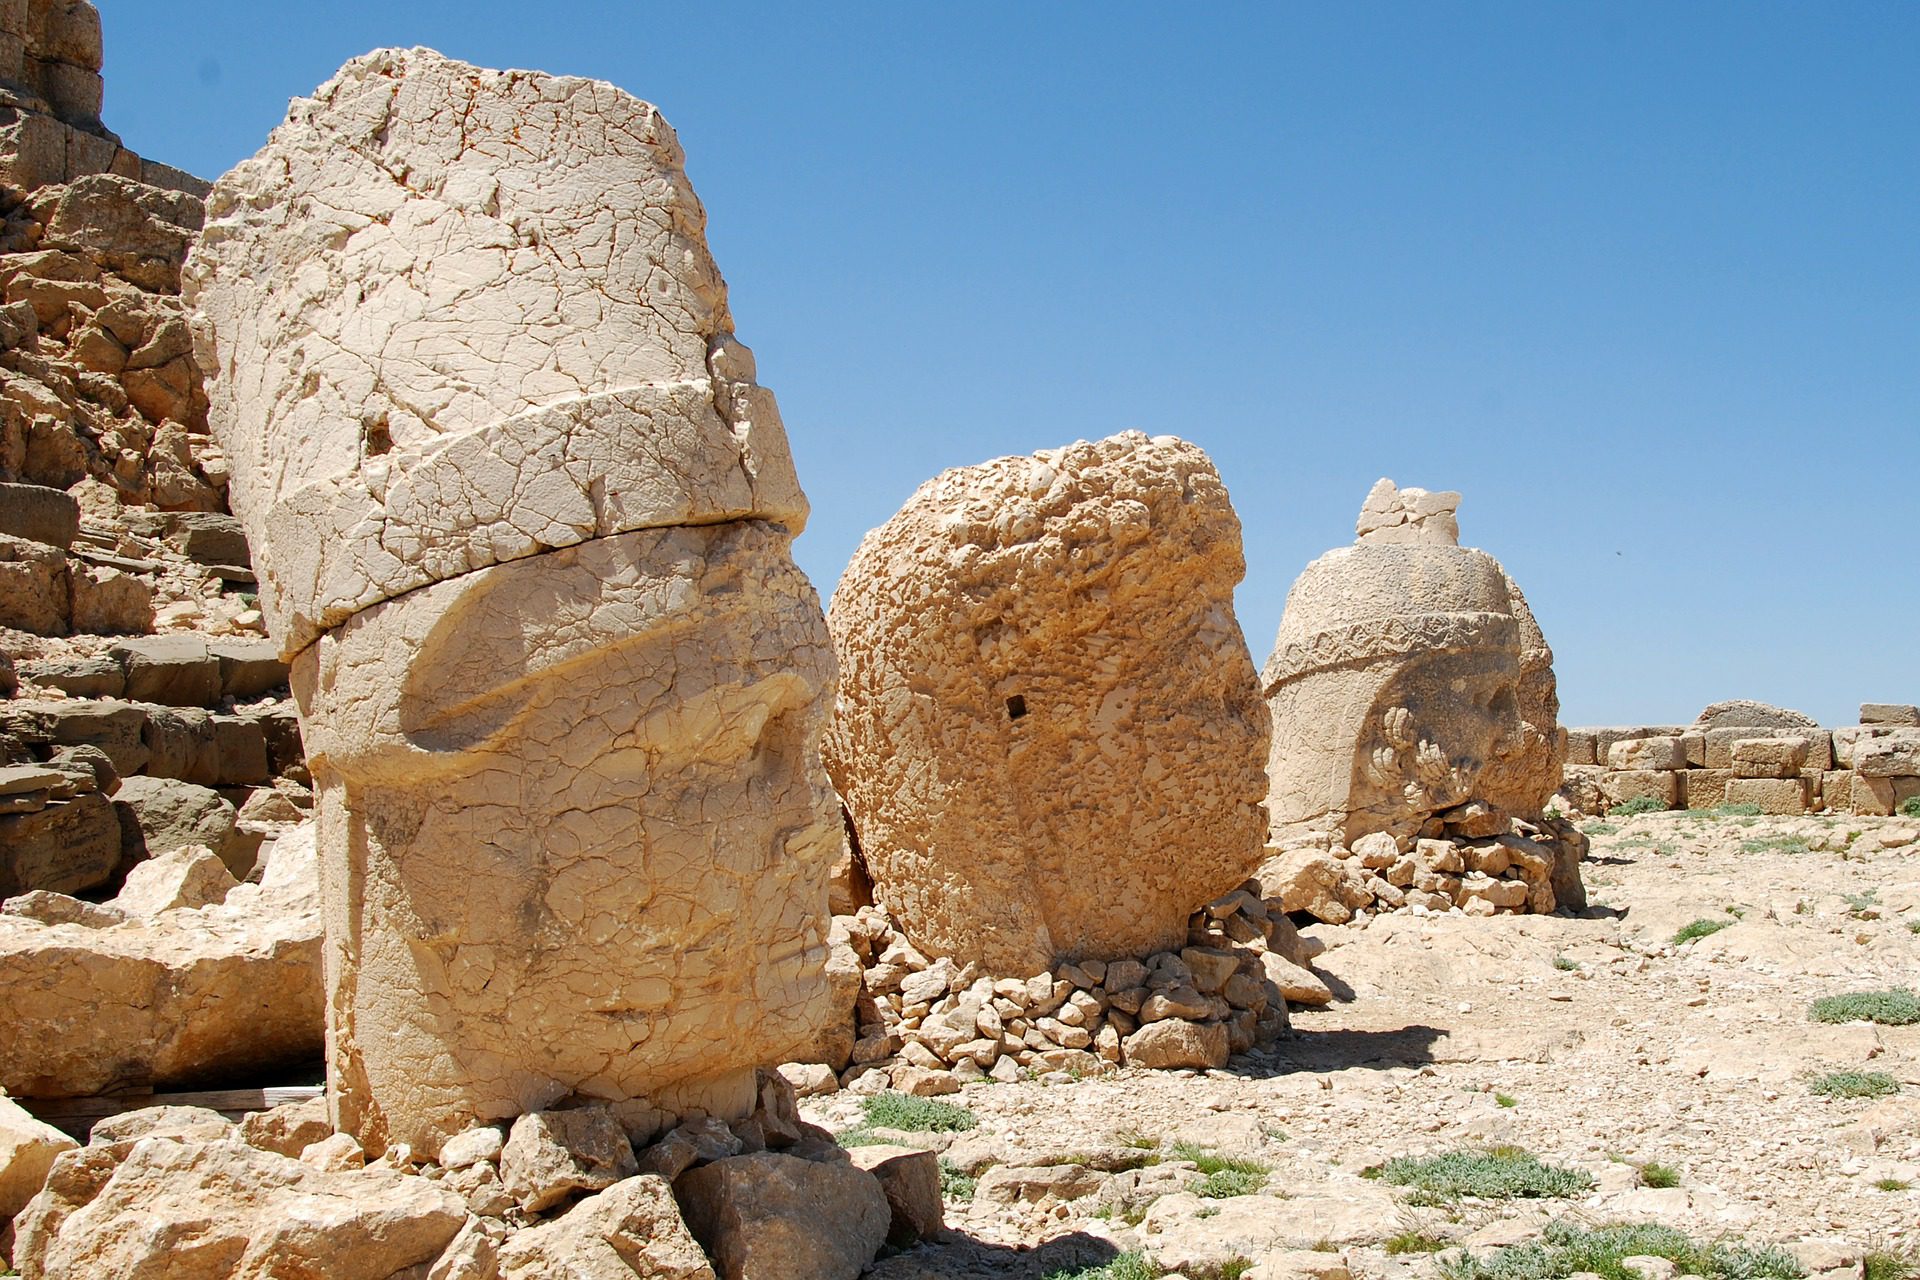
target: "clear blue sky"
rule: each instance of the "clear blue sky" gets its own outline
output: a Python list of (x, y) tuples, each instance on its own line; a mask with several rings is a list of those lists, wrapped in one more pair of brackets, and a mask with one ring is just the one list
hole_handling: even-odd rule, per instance
[(938, 469), (1132, 428), (1183, 435), (1210, 450), (1243, 518), (1249, 567), (1238, 610), (1257, 663), (1269, 652), (1289, 584), (1311, 557), (1344, 542), (1373, 479), (1463, 490), (1462, 539), (1498, 555), (1528, 594), (1555, 650), (1566, 722), (1687, 721), (1709, 700), (1755, 696), (1850, 724), (1861, 700), (1920, 701), (1920, 6), (1912, 3), (1191, 5), (665, 4), (402, 0), (285, 4), (105, 0), (108, 123), (141, 153), (213, 177), (258, 147), (294, 97), (369, 47), (421, 44), (479, 63), (603, 77), (659, 105), (681, 134), (743, 337), (780, 400), (815, 514), (796, 554), (826, 595), (858, 539)]

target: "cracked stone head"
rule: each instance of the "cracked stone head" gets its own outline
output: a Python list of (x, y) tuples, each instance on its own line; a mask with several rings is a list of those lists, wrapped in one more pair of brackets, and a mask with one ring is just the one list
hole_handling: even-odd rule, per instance
[[(1263, 684), (1274, 723), (1268, 804), (1276, 843), (1323, 836), (1344, 844), (1375, 830), (1410, 836), (1437, 813), (1478, 800), (1508, 812), (1534, 817), (1558, 783), (1557, 727), (1550, 654), (1529, 609), (1495, 559), (1452, 541), (1452, 510), (1458, 495), (1448, 495), (1440, 523), (1397, 525), (1389, 538), (1372, 535), (1363, 511), (1361, 540), (1315, 560), (1293, 585)], [(1369, 505), (1380, 505), (1378, 485)]]
[(775, 405), (736, 339), (677, 142), (654, 108), (601, 82), (471, 68), (423, 49), (358, 58), (291, 112), (262, 152), (217, 183), (186, 287), (217, 434), (233, 462), (235, 510), (248, 527), (270, 629), (289, 658), (316, 790), (328, 944), (330, 1092), (337, 1122), (375, 1151), (399, 1141), (429, 1153), (472, 1121), (506, 1118), (576, 1096), (732, 1118), (751, 1104), (752, 1068), (789, 1059), (826, 1018), (826, 881), (844, 841), (817, 744), (834, 668), (819, 601), (789, 555), (807, 513)]

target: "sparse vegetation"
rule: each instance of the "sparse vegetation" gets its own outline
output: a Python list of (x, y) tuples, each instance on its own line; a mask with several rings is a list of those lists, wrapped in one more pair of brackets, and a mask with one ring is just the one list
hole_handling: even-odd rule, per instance
[(1920, 1021), (1920, 1000), (1910, 988), (1901, 987), (1883, 991), (1866, 991), (1819, 998), (1812, 1002), (1811, 1015), (1814, 1020), (1825, 1023), (1840, 1023), (1865, 1020), (1887, 1025), (1908, 1025)]
[(1884, 1177), (1876, 1180), (1872, 1185), (1877, 1189), (1886, 1192), (1901, 1192), (1911, 1189), (1913, 1184), (1908, 1181), (1891, 1177)]
[(1920, 1275), (1920, 1266), (1911, 1255), (1882, 1251), (1875, 1251), (1867, 1253), (1862, 1262), (1864, 1280), (1913, 1280)]
[(1670, 807), (1653, 796), (1639, 796), (1609, 808), (1606, 817), (1623, 816), (1634, 816), (1648, 813), (1665, 811)]
[(977, 1178), (966, 1174), (942, 1156), (938, 1161), (942, 1199), (948, 1201), (969, 1202), (973, 1199), (977, 1186)]
[(1578, 1272), (1595, 1273), (1607, 1280), (1638, 1280), (1623, 1264), (1628, 1257), (1653, 1256), (1673, 1260), (1681, 1274), (1692, 1274), (1711, 1280), (1797, 1280), (1805, 1273), (1789, 1253), (1774, 1247), (1745, 1245), (1731, 1241), (1702, 1242), (1672, 1227), (1650, 1224), (1605, 1226), (1589, 1230), (1561, 1220), (1547, 1225), (1543, 1241), (1498, 1249), (1478, 1259), (1470, 1254), (1441, 1261), (1440, 1272), (1448, 1280), (1561, 1280)]
[(1887, 1096), (1900, 1091), (1900, 1082), (1887, 1073), (1846, 1070), (1829, 1073), (1814, 1080), (1809, 1086), (1809, 1091), (1815, 1095), (1845, 1099)]
[(1580, 963), (1560, 953), (1556, 953), (1552, 961), (1553, 967), (1557, 970), (1565, 972), (1578, 971), (1581, 967)]
[(1692, 921), (1676, 932), (1672, 940), (1673, 946), (1679, 946), (1691, 941), (1706, 937), (1732, 926), (1736, 921), (1728, 919), (1699, 918)]
[(1390, 1237), (1383, 1242), (1384, 1251), (1391, 1256), (1418, 1253), (1432, 1253), (1448, 1247), (1449, 1241), (1424, 1232), (1409, 1229)]
[(1920, 818), (1920, 796), (1914, 796), (1906, 799), (1898, 806), (1898, 812), (1900, 816), (1911, 818)]
[(1642, 1185), (1655, 1189), (1666, 1189), (1678, 1186), (1680, 1181), (1680, 1172), (1675, 1168), (1655, 1162), (1648, 1162), (1640, 1166), (1639, 1172)]
[(1916, 920), (1907, 922), (1906, 928), (1909, 932), (1920, 936), (1920, 920)]
[(1741, 842), (1740, 851), (1746, 854), (1757, 854), (1770, 852), (1796, 855), (1810, 853), (1810, 846), (1805, 836), (1795, 835), (1778, 835), (1751, 838)]
[(1879, 918), (1879, 901), (1876, 890), (1869, 888), (1863, 892), (1855, 894), (1842, 894), (1842, 899), (1848, 906), (1850, 915), (1857, 920), (1870, 920)]
[(1410, 1188), (1412, 1204), (1441, 1205), (1467, 1197), (1487, 1199), (1560, 1198), (1590, 1189), (1594, 1180), (1584, 1172), (1547, 1165), (1521, 1147), (1501, 1146), (1482, 1151), (1459, 1151), (1432, 1157), (1399, 1157), (1364, 1171), (1362, 1176)]
[(1255, 1193), (1264, 1186), (1271, 1171), (1267, 1164), (1246, 1158), (1224, 1156), (1191, 1143), (1177, 1143), (1166, 1152), (1169, 1158), (1193, 1163), (1202, 1177), (1190, 1186), (1190, 1190), (1203, 1198), (1222, 1199)]
[(1749, 803), (1738, 803), (1717, 805), (1711, 812), (1718, 817), (1757, 817), (1761, 815), (1761, 809), (1757, 804)]
[(1193, 1280), (1240, 1280), (1252, 1270), (1255, 1264), (1250, 1258), (1235, 1256), (1221, 1263), (1207, 1266), (1189, 1267), (1185, 1273), (1191, 1276)]
[(916, 1132), (958, 1132), (974, 1129), (978, 1123), (976, 1117), (966, 1108), (936, 1100), (888, 1091), (863, 1100), (862, 1107), (867, 1127), (886, 1128)]
[(1090, 1267), (1058, 1270), (1050, 1273), (1044, 1280), (1157, 1280), (1166, 1273), (1145, 1254), (1135, 1251), (1120, 1254), (1107, 1262)]
[(1502, 1108), (1511, 1108), (1518, 1105), (1518, 1099), (1511, 1095), (1496, 1091), (1493, 1095), (1496, 1105)]
[(1589, 837), (1600, 836), (1610, 836), (1618, 833), (1619, 829), (1616, 825), (1601, 821), (1593, 821), (1583, 825), (1580, 830)]

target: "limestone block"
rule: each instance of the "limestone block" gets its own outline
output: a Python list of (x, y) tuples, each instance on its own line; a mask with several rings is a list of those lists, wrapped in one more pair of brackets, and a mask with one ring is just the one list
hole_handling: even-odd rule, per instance
[(218, 906), (165, 912), (151, 920), (98, 929), (76, 924), (50, 925), (0, 914), (0, 1026), (0, 1087), (19, 1097), (59, 1097), (107, 1092), (128, 1086), (179, 1087), (252, 1076), (316, 1060), (322, 1052), (323, 995), (317, 874), (309, 827), (280, 838), (261, 884), (235, 887)]
[(55, 1158), (62, 1152), (76, 1148), (79, 1144), (66, 1134), (40, 1121), (7, 1097), (0, 1095), (0, 1223), (16, 1216), (40, 1189)]
[(357, 58), (291, 112), (260, 154), (221, 179), (182, 279), (196, 353), (271, 632), (288, 660), (313, 782), (328, 900), (330, 1087), (337, 1124), (376, 1154), (397, 1141), (431, 1156), (447, 1136), (577, 1096), (736, 1119), (752, 1109), (755, 1065), (789, 1059), (828, 1019), (826, 880), (845, 838), (816, 747), (834, 668), (819, 602), (788, 551), (807, 514), (775, 405), (737, 339), (675, 135), (653, 108), (601, 82), (475, 68), (420, 49)]
[(884, 1245), (893, 1215), (877, 1178), (848, 1162), (818, 1163), (786, 1155), (762, 1153), (726, 1158), (689, 1171), (674, 1181), (674, 1192), (688, 1227), (712, 1260), (720, 1280), (781, 1280), (802, 1276), (826, 1280), (855, 1280)]
[(1828, 768), (1832, 761), (1832, 735), (1825, 730), (1771, 727), (1730, 726), (1708, 729), (1705, 734), (1706, 742), (1705, 758), (1706, 768), (1733, 768), (1732, 749), (1735, 742), (1771, 737), (1801, 738), (1808, 743), (1805, 767)]
[(1595, 765), (1598, 761), (1596, 754), (1596, 732), (1590, 729), (1568, 729), (1566, 763), (1570, 765)]
[(111, 635), (139, 635), (151, 631), (154, 624), (153, 587), (145, 578), (107, 566), (86, 566), (75, 563), (71, 568), (70, 579), (72, 594), (72, 627), (77, 633)]
[(1803, 713), (1760, 702), (1747, 700), (1731, 700), (1712, 704), (1704, 709), (1696, 719), (1695, 728), (1705, 731), (1726, 728), (1766, 728), (1793, 731), (1819, 729), (1818, 722)]
[(57, 658), (26, 661), (18, 665), (19, 678), (39, 686), (59, 689), (75, 698), (118, 698), (124, 690), (124, 671), (118, 663), (104, 656)]
[(116, 772), (124, 777), (138, 772), (148, 763), (149, 753), (141, 738), (146, 715), (142, 708), (114, 702), (24, 702), (0, 708), (0, 727), (23, 741), (45, 744), (50, 748), (82, 746), (96, 747), (107, 756)]
[(187, 845), (134, 866), (111, 905), (129, 916), (151, 918), (163, 911), (196, 908), (220, 903), (238, 883), (224, 863), (205, 846)]
[[(209, 566), (251, 566), (251, 555), (244, 528), (236, 518), (225, 514), (210, 512), (180, 512), (169, 518), (165, 542), (198, 563)], [(187, 330), (182, 326), (181, 332), (184, 339)]]
[(1678, 805), (1680, 795), (1677, 771), (1668, 770), (1611, 770), (1601, 776), (1600, 785), (1609, 807), (1625, 804), (1635, 800), (1650, 798), (1659, 802), (1663, 808), (1671, 809)]
[(278, 646), (270, 640), (246, 640), (221, 638), (209, 641), (208, 652), (219, 664), (221, 694), (238, 699), (252, 699), (286, 686), (289, 678), (288, 665), (278, 657)]
[(126, 675), (125, 696), (133, 701), (180, 707), (206, 707), (218, 701), (221, 692), (219, 660), (210, 652), (206, 638), (191, 632), (133, 638), (116, 643), (108, 653), (122, 664)]
[(1756, 805), (1762, 814), (1779, 815), (1797, 815), (1806, 812), (1809, 806), (1809, 798), (1805, 779), (1797, 775), (1790, 778), (1733, 778), (1727, 783), (1726, 804)]
[(0, 899), (36, 889), (68, 894), (78, 893), (107, 883), (122, 864), (121, 825), (112, 802), (96, 792), (74, 796), (71, 800), (51, 802), (33, 811), (0, 814)]
[(1852, 811), (1854, 781), (1856, 776), (1852, 770), (1828, 770), (1822, 774), (1821, 795), (1823, 806), (1828, 810), (1835, 813)]
[[(1538, 817), (1563, 778), (1550, 650), (1517, 587), (1491, 555), (1457, 545), (1450, 511), (1442, 535), (1381, 538), (1391, 524), (1314, 561), (1293, 585), (1262, 683), (1273, 717), (1268, 805), (1275, 844), (1315, 835), (1344, 845), (1375, 830), (1410, 838), (1432, 816), (1477, 799), (1519, 817)], [(1377, 485), (1368, 505), (1394, 504)]]
[(45, 229), (40, 244), (44, 248), (77, 251), (145, 289), (170, 292), (175, 286), (185, 255), (203, 221), (203, 203), (195, 196), (150, 185), (118, 174), (102, 173), (77, 177), (44, 201)]
[(1859, 724), (1864, 725), (1920, 726), (1920, 707), (1911, 704), (1863, 703), (1860, 709)]
[(1735, 775), (1732, 769), (1692, 768), (1679, 775), (1683, 786), (1681, 801), (1687, 809), (1711, 809), (1726, 803), (1726, 787)]
[(1809, 741), (1802, 737), (1738, 739), (1730, 745), (1729, 754), (1732, 769), (1738, 778), (1787, 778), (1796, 776), (1807, 767)]
[(71, 588), (67, 555), (58, 548), (16, 537), (0, 535), (0, 625), (44, 636), (60, 636), (68, 633), (71, 617)]
[(886, 1243), (903, 1249), (922, 1239), (934, 1239), (944, 1228), (944, 1212), (938, 1156), (934, 1152), (915, 1148), (879, 1144), (852, 1148), (849, 1154), (853, 1165), (872, 1174), (878, 1181), (892, 1213)]
[(828, 769), (851, 814), (876, 895), (920, 949), (1003, 974), (1035, 973), (1063, 960), (1138, 956), (1184, 943), (1189, 913), (1238, 885), (1263, 858), (1266, 722), (1250, 657), (1232, 611), (1232, 590), (1244, 573), (1238, 521), (1212, 463), (1191, 443), (1133, 433), (949, 471), (922, 485), (895, 516), (865, 537), (837, 587), (828, 619), (843, 672), (825, 749)]
[(77, 501), (64, 491), (40, 485), (0, 484), (0, 534), (54, 547), (63, 550), (70, 547), (79, 530), (80, 515)]
[(1611, 748), (1618, 742), (1658, 737), (1680, 737), (1687, 731), (1685, 726), (1608, 726), (1587, 730), (1593, 737), (1595, 745), (1596, 763), (1605, 766), (1609, 764)]
[(112, 801), (121, 828), (121, 848), (130, 862), (189, 846), (205, 846), (218, 855), (238, 880), (248, 876), (260, 841), (237, 830), (235, 807), (212, 789), (171, 778), (135, 776), (123, 780)]
[(1607, 764), (1614, 770), (1676, 770), (1687, 768), (1685, 745), (1679, 736), (1662, 736), (1621, 740), (1612, 744), (1608, 752)]
[(1920, 731), (1909, 730), (1856, 742), (1853, 751), (1853, 768), (1859, 775), (1877, 778), (1920, 776)]
[(667, 1180), (645, 1173), (620, 1182), (577, 1203), (556, 1219), (514, 1234), (499, 1252), (501, 1280), (626, 1280), (637, 1275), (653, 1280), (715, 1280), (706, 1257), (685, 1226)]
[(1705, 732), (1696, 729), (1682, 733), (1680, 737), (1687, 767), (1692, 768), (1705, 768)]
[[(36, 1199), (16, 1225), (16, 1262), (26, 1274), (50, 1280), (87, 1280), (107, 1276), (329, 1276), (344, 1280), (385, 1280), (401, 1270), (435, 1261), (467, 1219), (461, 1199), (426, 1179), (380, 1170), (328, 1173), (234, 1140), (193, 1143), (151, 1139), (135, 1143), (106, 1177), (62, 1179)], [(100, 1173), (114, 1162), (111, 1148), (92, 1157)], [(78, 1164), (79, 1151), (60, 1158)]]
[(135, 1142), (145, 1138), (160, 1138), (185, 1142), (214, 1141), (233, 1137), (232, 1126), (221, 1114), (209, 1108), (187, 1105), (163, 1104), (120, 1113), (97, 1122), (89, 1132), (90, 1141), (108, 1145)]
[(332, 1136), (333, 1131), (327, 1117), (325, 1096), (313, 1098), (284, 1104), (264, 1111), (248, 1113), (239, 1125), (238, 1136), (250, 1146), (296, 1158), (309, 1146)]
[(1219, 1022), (1193, 1022), (1175, 1017), (1149, 1023), (1123, 1038), (1122, 1046), (1125, 1061), (1128, 1066), (1159, 1069), (1224, 1067), (1230, 1055), (1227, 1027)]

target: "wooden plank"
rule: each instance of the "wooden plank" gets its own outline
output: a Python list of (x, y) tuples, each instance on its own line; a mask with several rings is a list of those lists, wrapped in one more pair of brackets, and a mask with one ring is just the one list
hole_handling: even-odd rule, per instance
[(94, 1124), (109, 1117), (149, 1107), (169, 1105), (200, 1107), (214, 1110), (230, 1120), (238, 1120), (248, 1112), (265, 1110), (291, 1102), (304, 1101), (325, 1094), (324, 1085), (295, 1085), (249, 1089), (172, 1093), (132, 1093), (61, 1099), (11, 1099), (41, 1120), (83, 1141)]

